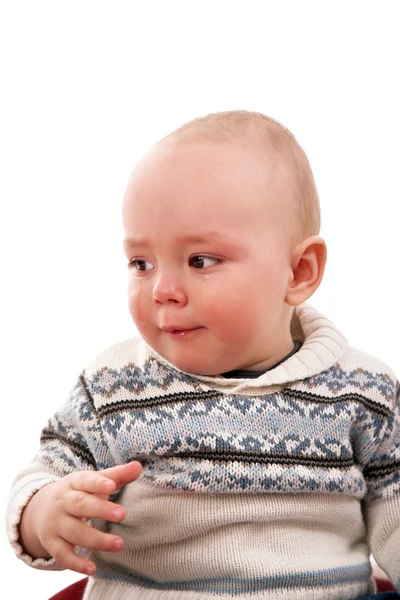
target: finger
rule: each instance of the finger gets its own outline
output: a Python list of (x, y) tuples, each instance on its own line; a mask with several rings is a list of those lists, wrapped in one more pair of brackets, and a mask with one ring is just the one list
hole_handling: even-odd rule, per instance
[(69, 484), (73, 490), (85, 492), (91, 494), (98, 494), (108, 496), (116, 490), (116, 484), (112, 479), (103, 475), (104, 472), (88, 471), (80, 471), (67, 476)]
[(65, 568), (73, 571), (87, 575), (93, 575), (96, 570), (96, 566), (93, 562), (79, 556), (74, 552), (74, 547), (75, 546), (60, 538), (56, 538), (58, 539), (47, 549), (50, 554), (56, 561), (59, 564)]
[(125, 509), (118, 504), (109, 501), (107, 497), (103, 497), (99, 495), (87, 493), (82, 491), (69, 490), (63, 497), (63, 510), (68, 514), (80, 519), (90, 519), (97, 518), (115, 522), (121, 522), (125, 517)]
[(73, 546), (79, 546), (86, 549), (90, 549), (108, 552), (117, 552), (123, 547), (123, 541), (121, 537), (102, 532), (81, 521), (72, 518), (64, 521), (59, 528), (58, 533), (61, 539)]
[(134, 481), (138, 478), (142, 471), (142, 467), (140, 463), (136, 461), (133, 461), (124, 465), (120, 465), (98, 472), (106, 478), (112, 480), (115, 484), (117, 490), (125, 485)]

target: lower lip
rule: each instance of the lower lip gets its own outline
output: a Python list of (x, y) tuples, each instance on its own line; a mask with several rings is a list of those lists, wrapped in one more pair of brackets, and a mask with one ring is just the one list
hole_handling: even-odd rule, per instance
[(189, 329), (185, 330), (181, 330), (165, 331), (165, 333), (167, 333), (169, 337), (175, 340), (181, 340), (186, 339), (194, 334), (201, 329), (200, 327), (198, 328)]

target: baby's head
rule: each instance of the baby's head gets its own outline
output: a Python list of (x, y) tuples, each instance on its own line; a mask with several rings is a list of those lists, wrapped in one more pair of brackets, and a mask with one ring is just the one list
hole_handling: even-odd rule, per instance
[(235, 111), (227, 113), (219, 113), (191, 121), (156, 144), (136, 166), (128, 183), (124, 199), (125, 250), (129, 263), (129, 306), (134, 321), (142, 336), (152, 348), (180, 369), (197, 374), (213, 375), (236, 369), (261, 370), (272, 366), (292, 350), (290, 323), (293, 307), (307, 300), (317, 288), (322, 278), (326, 257), (325, 244), (319, 236), (319, 202), (311, 170), (307, 158), (291, 133), (274, 120), (257, 113)]

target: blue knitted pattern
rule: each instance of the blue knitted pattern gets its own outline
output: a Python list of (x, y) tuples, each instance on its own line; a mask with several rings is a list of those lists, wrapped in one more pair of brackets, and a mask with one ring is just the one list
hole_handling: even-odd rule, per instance
[(42, 434), (42, 446), (38, 459), (50, 464), (61, 476), (77, 469), (101, 469), (138, 459), (144, 466), (142, 477), (158, 486), (205, 493), (314, 492), (350, 494), (362, 499), (368, 490), (369, 502), (375, 502), (399, 493), (400, 449), (399, 385), (387, 375), (360, 369), (345, 371), (339, 363), (314, 377), (289, 385), (278, 392), (253, 396), (224, 393), (210, 389), (198, 380), (151, 358), (141, 368), (129, 363), (118, 369), (103, 367), (89, 377), (84, 372), (80, 377), (66, 405), (50, 419)]
[(200, 591), (215, 595), (226, 595), (233, 596), (244, 593), (253, 594), (257, 592), (268, 590), (282, 590), (286, 591), (301, 589), (306, 581), (309, 588), (325, 588), (357, 582), (370, 576), (371, 568), (369, 561), (357, 565), (339, 568), (325, 569), (296, 573), (281, 573), (277, 575), (258, 577), (253, 579), (236, 577), (162, 582), (153, 580), (114, 565), (99, 563), (95, 577), (109, 582), (133, 586), (140, 589), (171, 591)]

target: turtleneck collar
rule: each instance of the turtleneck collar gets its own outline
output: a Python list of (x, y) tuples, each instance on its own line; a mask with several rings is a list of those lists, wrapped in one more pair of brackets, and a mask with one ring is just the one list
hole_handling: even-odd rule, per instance
[[(341, 359), (347, 347), (347, 340), (336, 327), (333, 323), (311, 306), (306, 303), (294, 309), (291, 326), (292, 339), (301, 341), (302, 345), (298, 352), (297, 352), (271, 370), (267, 371), (255, 379), (233, 379), (220, 376), (209, 376), (188, 374), (206, 387), (214, 389), (231, 394), (236, 393), (253, 395), (263, 393), (271, 393), (277, 389), (291, 382), (308, 378), (328, 369)], [(155, 355), (159, 361), (179, 371), (177, 368), (146, 345), (146, 359)]]

